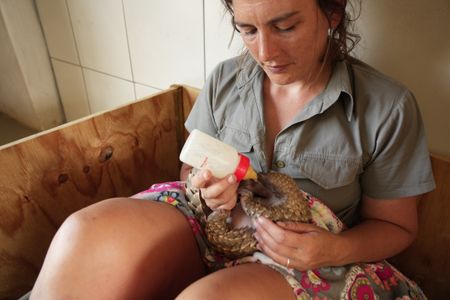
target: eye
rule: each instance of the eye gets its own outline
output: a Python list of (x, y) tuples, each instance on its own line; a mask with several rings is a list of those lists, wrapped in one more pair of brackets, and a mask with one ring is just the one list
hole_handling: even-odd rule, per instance
[(256, 28), (252, 28), (254, 29), (242, 30), (244, 31), (240, 32), (246, 36), (250, 36), (255, 34), (256, 32)]
[(275, 26), (275, 29), (280, 32), (289, 32), (293, 31), (296, 27), (296, 25), (292, 25), (294, 26), (286, 27), (281, 27)]
[(257, 30), (256, 28), (248, 26), (243, 27), (235, 26), (236, 31), (240, 33), (245, 36), (250, 36), (255, 34)]

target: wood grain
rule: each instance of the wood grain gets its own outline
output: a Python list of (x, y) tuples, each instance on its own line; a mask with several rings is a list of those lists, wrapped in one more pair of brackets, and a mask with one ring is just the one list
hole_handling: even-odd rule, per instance
[[(52, 237), (65, 218), (73, 212), (97, 201), (116, 196), (129, 196), (153, 183), (177, 179), (179, 167), (178, 153), (187, 134), (182, 126), (200, 90), (184, 86), (174, 86), (162, 93), (135, 103), (45, 132), (33, 138), (0, 149), (0, 299), (16, 299), (32, 287), (40, 268)], [(408, 276), (418, 282), (430, 299), (450, 299), (450, 162), (447, 158), (432, 156), (432, 164), (437, 186), (435, 190), (424, 197), (419, 204), (419, 218), (420, 226), (418, 238), (409, 249), (389, 260)]]
[(15, 299), (31, 288), (39, 271), (51, 240), (57, 229), (68, 215), (94, 202), (111, 197), (132, 195), (153, 183), (178, 179), (178, 152), (181, 146), (177, 136), (183, 135), (178, 125), (184, 117), (180, 112), (180, 103), (178, 95), (182, 92), (182, 87), (174, 87), (154, 97), (135, 103), (55, 129), (28, 140), (1, 149), (0, 156), (0, 299)]

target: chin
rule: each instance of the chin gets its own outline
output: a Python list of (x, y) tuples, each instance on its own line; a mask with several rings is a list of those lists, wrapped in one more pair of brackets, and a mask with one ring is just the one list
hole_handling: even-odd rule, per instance
[(289, 76), (285, 74), (284, 75), (276, 74), (268, 74), (266, 73), (271, 83), (273, 83), (279, 85), (287, 85), (292, 83), (295, 82), (295, 81), (292, 76)]

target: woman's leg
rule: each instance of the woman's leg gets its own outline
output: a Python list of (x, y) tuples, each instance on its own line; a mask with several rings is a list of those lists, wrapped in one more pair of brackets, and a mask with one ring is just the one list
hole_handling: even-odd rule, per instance
[(185, 218), (175, 207), (162, 203), (124, 198), (116, 198), (100, 202), (76, 212), (67, 219), (55, 235), (31, 295), (31, 299), (172, 299), (185, 287), (206, 273), (191, 228)]
[(296, 299), (292, 288), (280, 273), (265, 265), (254, 263), (240, 265), (233, 267), (220, 270), (209, 275), (195, 282), (188, 287), (176, 298), (177, 300), (208, 299), (222, 300), (229, 299), (262, 300), (269, 299), (275, 300), (284, 299), (282, 300)]

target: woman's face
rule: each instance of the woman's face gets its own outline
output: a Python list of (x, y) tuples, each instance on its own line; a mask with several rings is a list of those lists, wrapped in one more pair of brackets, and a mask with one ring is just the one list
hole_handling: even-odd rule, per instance
[(315, 77), (318, 73), (322, 64), (321, 60), (326, 50), (329, 24), (327, 19), (317, 4), (317, 0), (234, 0), (233, 5), (236, 26), (239, 30), (246, 46), (256, 61), (261, 65), (271, 82), (282, 85), (298, 82), (306, 83), (310, 79)]

